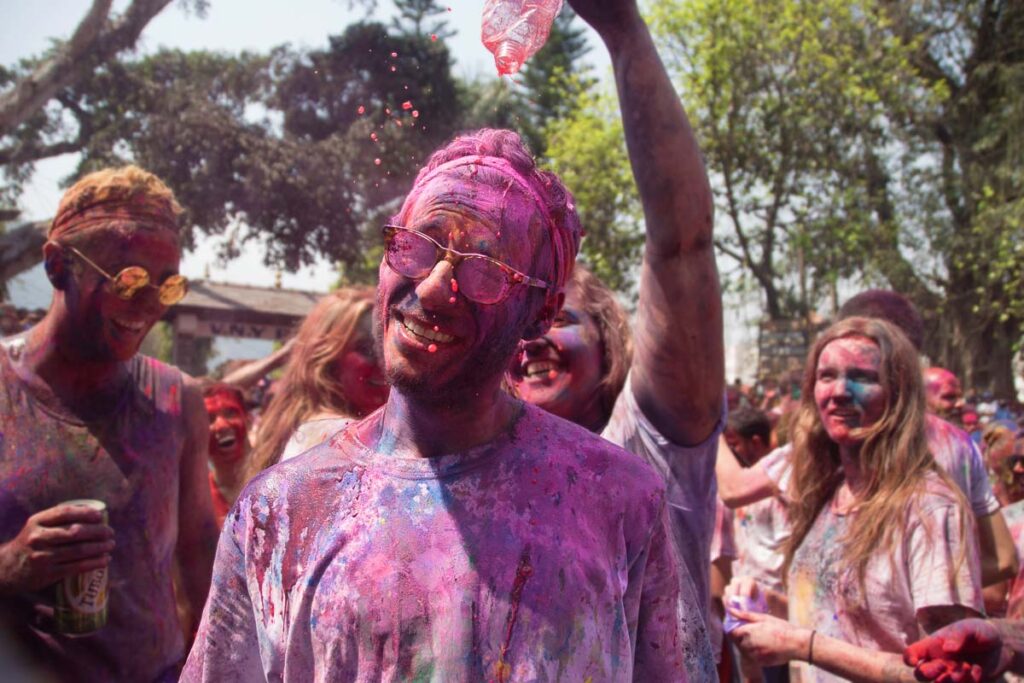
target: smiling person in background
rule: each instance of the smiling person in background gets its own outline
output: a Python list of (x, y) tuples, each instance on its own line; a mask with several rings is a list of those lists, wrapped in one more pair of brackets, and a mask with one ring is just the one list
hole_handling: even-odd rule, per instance
[(292, 342), (292, 349), (282, 377), (276, 384), (274, 397), (263, 413), (248, 467), (247, 480), (277, 462), (291, 458), (319, 444), (354, 420), (368, 414), (383, 404), (387, 397), (389, 388), (375, 357), (372, 333), (373, 288), (367, 287), (347, 287), (332, 292), (321, 299), (303, 322)]
[(204, 403), (209, 417), (210, 429), (209, 439), (210, 479), (211, 494), (218, 526), (222, 526), (225, 516), (237, 497), (245, 481), (244, 477), (247, 457), (250, 449), (247, 435), (249, 422), (243, 393), (239, 388), (225, 383), (216, 383), (203, 388)]
[[(175, 368), (138, 354), (139, 345), (157, 320), (186, 293), (186, 282), (178, 273), (180, 253), (177, 203), (168, 187), (149, 172), (132, 166), (90, 173), (71, 187), (62, 198), (43, 250), (45, 270), (54, 294), (46, 316), (28, 332), (4, 340), (0, 350), (0, 628), (5, 628), (60, 681), (174, 681), (184, 653), (170, 574), (177, 556), (184, 598), (198, 615), (208, 591), (216, 534), (207, 473), (208, 422), (198, 384)], [(55, 621), (55, 581), (106, 566), (109, 577), (108, 621), (103, 628), (83, 638), (59, 633)], [(93, 508), (65, 503), (76, 498), (105, 502), (109, 523)]]

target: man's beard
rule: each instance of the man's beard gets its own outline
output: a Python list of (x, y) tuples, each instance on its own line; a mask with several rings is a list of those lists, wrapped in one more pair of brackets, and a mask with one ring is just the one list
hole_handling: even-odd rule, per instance
[(403, 394), (413, 398), (448, 405), (464, 403), (476, 400), (482, 388), (490, 384), (495, 377), (503, 377), (518, 347), (521, 335), (520, 325), (508, 326), (492, 339), (476, 348), (473, 357), (461, 359), (461, 367), (457, 373), (439, 384), (433, 381), (432, 377), (423, 373), (409, 374), (393, 369), (389, 369), (384, 361), (382, 322), (375, 317), (374, 334), (375, 351), (388, 383)]

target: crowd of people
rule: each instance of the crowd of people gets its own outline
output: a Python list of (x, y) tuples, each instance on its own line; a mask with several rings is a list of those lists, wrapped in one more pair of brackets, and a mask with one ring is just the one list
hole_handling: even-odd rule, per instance
[[(569, 188), (541, 167), (512, 131), (480, 130), (460, 135), (430, 156), (397, 213), (382, 228), (383, 254), (376, 288), (344, 288), (324, 297), (288, 343), (266, 359), (232, 368), (216, 379), (194, 378), (137, 352), (147, 332), (188, 290), (179, 270), (179, 206), (164, 182), (134, 165), (82, 177), (61, 199), (42, 253), (53, 300), (42, 319), (0, 341), (0, 667), (27, 680), (150, 681), (585, 681), (980, 680), (1024, 667), (1024, 577), (1019, 574), (1024, 528), (1024, 440), (1014, 407), (977, 397), (969, 410), (952, 372), (922, 365), (923, 324), (907, 298), (875, 289), (853, 297), (814, 342), (803, 373), (756, 389), (725, 385), (721, 297), (713, 247), (713, 201), (700, 147), (633, 0), (569, 0), (575, 11), (601, 35), (612, 60), (628, 152), (644, 210), (646, 233), (633, 321), (606, 285), (575, 260), (584, 233)], [(87, 571), (107, 577), (106, 624), (80, 634), (61, 628), (67, 580)]]

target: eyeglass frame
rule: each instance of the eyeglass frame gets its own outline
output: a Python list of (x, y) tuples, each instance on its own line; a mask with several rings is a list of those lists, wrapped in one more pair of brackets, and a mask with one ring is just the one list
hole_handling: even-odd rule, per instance
[(125, 301), (131, 301), (143, 287), (150, 287), (157, 290), (158, 296), (167, 280), (176, 276), (181, 278), (183, 289), (182, 296), (174, 302), (167, 304), (162, 301), (159, 302), (165, 306), (172, 306), (184, 299), (188, 292), (189, 284), (187, 277), (179, 273), (168, 277), (161, 285), (154, 285), (148, 271), (140, 266), (128, 266), (120, 270), (116, 276), (112, 276), (105, 270), (86, 256), (76, 248), (70, 245), (59, 245), (69, 250), (102, 275), (111, 283), (116, 283), (119, 276), (129, 268), (139, 268), (146, 274), (147, 282), (140, 287), (131, 291), (125, 296), (115, 290), (114, 294), (119, 298)]
[(382, 227), (385, 243), (384, 259), (390, 269), (397, 274), (415, 280), (425, 279), (443, 258), (439, 256), (423, 276), (416, 278), (402, 274), (391, 265), (388, 255), (387, 245), (395, 231), (402, 231), (415, 234), (432, 243), (435, 247), (438, 254), (444, 254), (443, 259), (451, 263), (453, 271), (465, 258), (478, 258), (486, 260), (498, 266), (507, 276), (509, 285), (498, 300), (488, 303), (480, 302), (467, 296), (470, 300), (483, 305), (493, 305), (501, 302), (508, 297), (514, 285), (521, 284), (545, 290), (552, 288), (550, 284), (543, 280), (529, 276), (506, 264), (492, 257), (483, 254), (462, 252), (442, 245), (436, 240), (425, 233), (419, 230), (391, 224), (386, 224)]

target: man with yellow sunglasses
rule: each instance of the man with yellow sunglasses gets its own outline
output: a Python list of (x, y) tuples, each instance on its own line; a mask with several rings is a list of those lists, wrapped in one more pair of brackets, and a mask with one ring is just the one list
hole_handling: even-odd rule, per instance
[[(38, 666), (60, 680), (162, 680), (175, 677), (185, 651), (171, 580), (171, 568), (177, 556), (185, 594), (194, 614), (199, 614), (207, 594), (217, 533), (207, 476), (207, 417), (198, 384), (177, 369), (138, 354), (142, 340), (168, 307), (184, 298), (188, 283), (179, 273), (178, 206), (170, 190), (156, 177), (134, 166), (99, 171), (82, 178), (63, 196), (43, 250), (45, 269), (54, 290), (50, 309), (36, 327), (0, 343), (0, 625), (38, 657)], [(108, 589), (106, 625), (85, 637), (68, 635), (57, 625), (64, 610), (55, 597), (65, 578), (105, 569)], [(103, 501), (108, 516), (93, 508), (68, 503), (83, 499)]]

